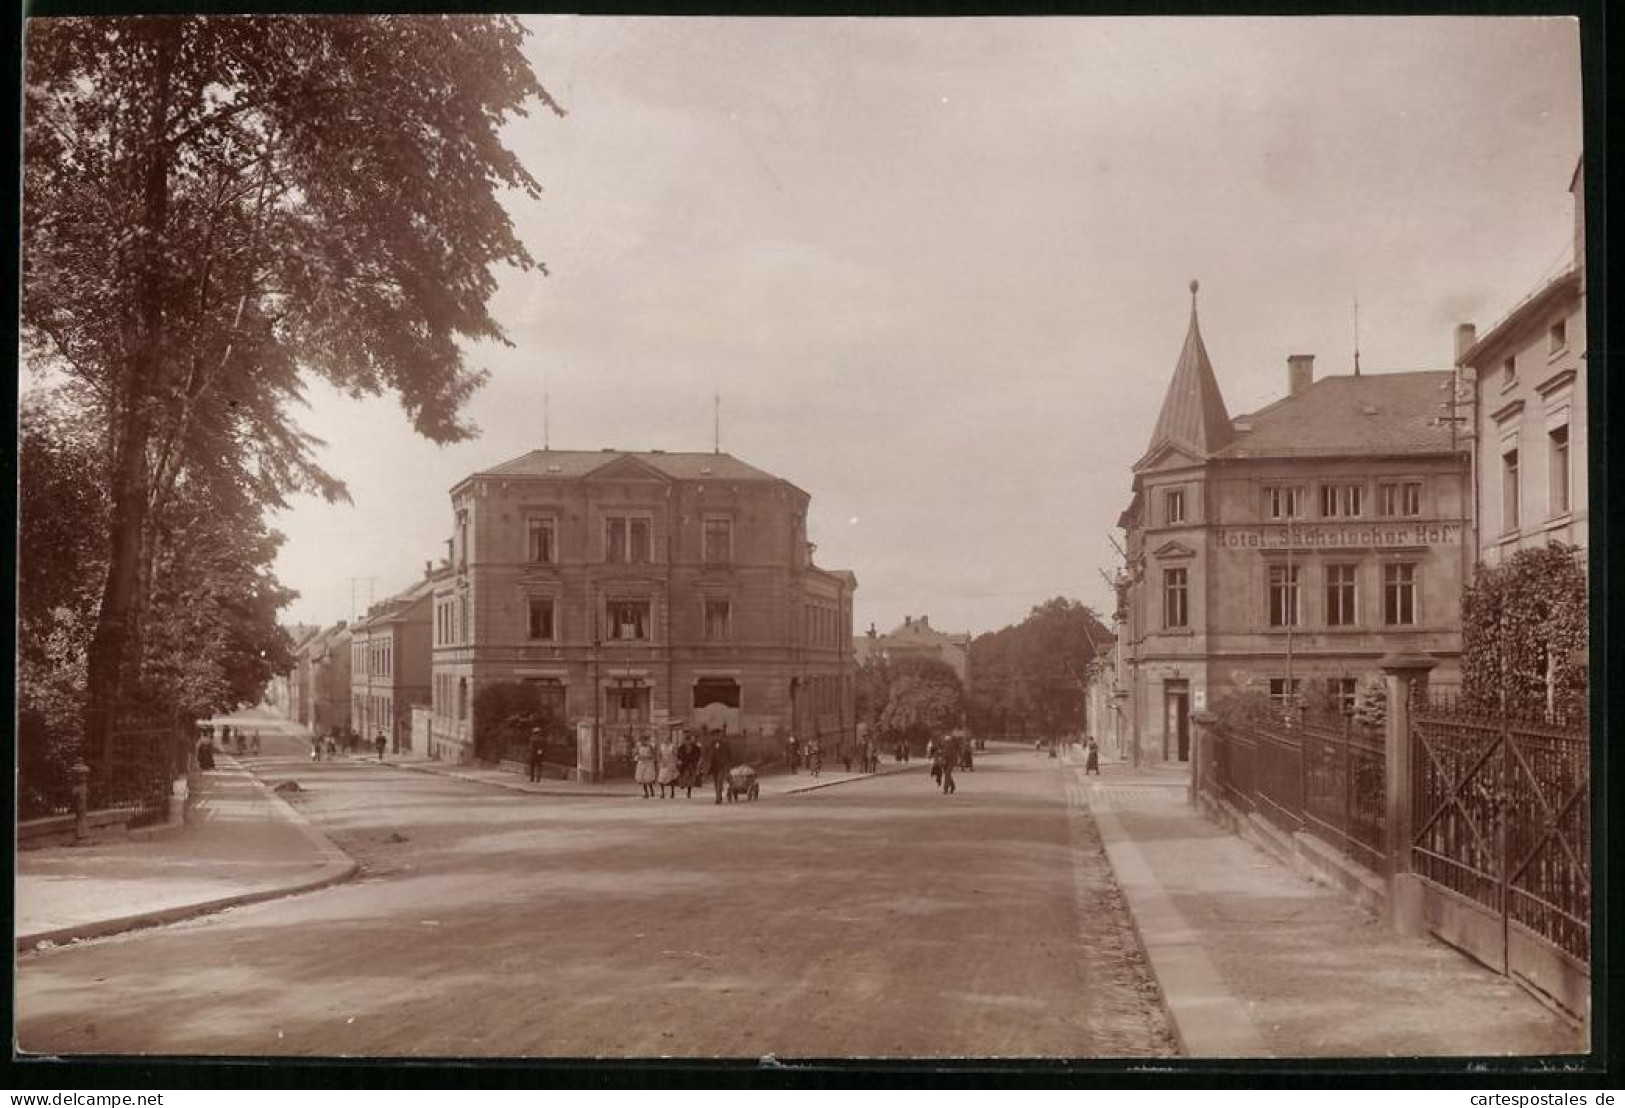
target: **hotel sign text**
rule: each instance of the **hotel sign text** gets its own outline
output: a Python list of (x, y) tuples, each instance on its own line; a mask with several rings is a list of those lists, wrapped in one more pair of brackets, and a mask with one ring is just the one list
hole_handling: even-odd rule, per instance
[(1460, 545), (1462, 527), (1458, 524), (1425, 524), (1269, 527), (1263, 528), (1222, 528), (1215, 533), (1219, 548), (1255, 548), (1260, 549), (1317, 548), (1451, 546)]

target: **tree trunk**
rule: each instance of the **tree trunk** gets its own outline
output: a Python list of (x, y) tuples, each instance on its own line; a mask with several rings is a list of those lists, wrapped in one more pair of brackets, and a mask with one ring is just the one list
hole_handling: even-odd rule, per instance
[(150, 23), (155, 48), (150, 93), (151, 113), (146, 141), (140, 236), (135, 272), (137, 304), (119, 402), (112, 412), (116, 445), (111, 502), (108, 573), (87, 660), (86, 750), (102, 783), (110, 779), (114, 750), (114, 728), (120, 697), (137, 671), (139, 659), (131, 645), (137, 642), (145, 531), (148, 524), (148, 448), (152, 433), (154, 389), (162, 358), (164, 235), (168, 203), (167, 121), (173, 73), (181, 32), (179, 19), (158, 17)]

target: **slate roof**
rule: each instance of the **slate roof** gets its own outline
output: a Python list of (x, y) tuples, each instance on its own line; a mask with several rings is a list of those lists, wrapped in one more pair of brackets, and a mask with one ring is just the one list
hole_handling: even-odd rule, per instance
[(576, 478), (583, 477), (621, 458), (633, 458), (674, 479), (683, 480), (774, 481), (781, 480), (726, 453), (701, 452), (623, 451), (568, 451), (535, 450), (477, 474), (481, 476), (534, 476)]
[(1198, 284), (1191, 281), (1192, 302), (1188, 332), (1145, 455), (1149, 456), (1165, 446), (1180, 446), (1202, 457), (1224, 448), (1232, 436), (1231, 422), (1199, 329), (1195, 296)]
[(1289, 395), (1254, 413), (1237, 418), (1235, 439), (1214, 456), (1224, 458), (1449, 453), (1453, 444), (1450, 424), (1440, 422), (1454, 375), (1449, 370), (1331, 376), (1316, 381), (1296, 395)]

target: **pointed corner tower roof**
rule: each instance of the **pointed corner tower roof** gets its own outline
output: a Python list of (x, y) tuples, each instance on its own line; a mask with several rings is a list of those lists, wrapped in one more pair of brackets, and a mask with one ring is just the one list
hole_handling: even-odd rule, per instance
[(1147, 456), (1168, 445), (1179, 446), (1205, 457), (1226, 446), (1233, 436), (1232, 425), (1199, 329), (1196, 301), (1199, 282), (1194, 279), (1190, 282), (1191, 310), (1188, 332), (1146, 452)]

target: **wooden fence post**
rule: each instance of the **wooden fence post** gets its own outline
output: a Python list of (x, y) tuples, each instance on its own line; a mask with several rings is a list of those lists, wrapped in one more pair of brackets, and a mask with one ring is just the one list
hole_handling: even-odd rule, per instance
[(1413, 697), (1425, 694), (1428, 675), (1437, 663), (1423, 654), (1395, 653), (1385, 656), (1380, 664), (1386, 678), (1387, 703), (1385, 744), (1386, 766), (1386, 830), (1389, 923), (1397, 932), (1420, 935), (1424, 930), (1420, 892), (1411, 873), (1410, 855), (1412, 836), (1412, 730), (1411, 709)]

